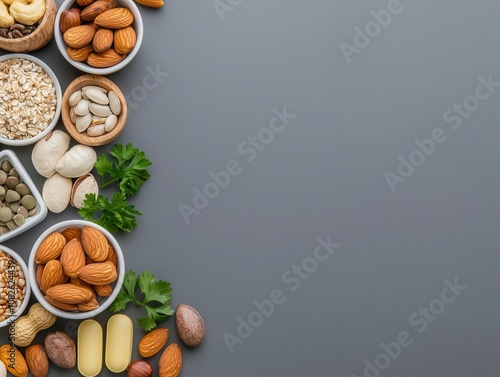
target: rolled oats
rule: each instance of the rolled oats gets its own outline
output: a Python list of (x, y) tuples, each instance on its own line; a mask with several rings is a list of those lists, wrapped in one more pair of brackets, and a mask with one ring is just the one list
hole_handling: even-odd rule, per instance
[(25, 140), (37, 135), (45, 130), (55, 117), (57, 103), (56, 90), (52, 80), (42, 67), (35, 63), (25, 59), (13, 58), (0, 62), (0, 137), (15, 140)]

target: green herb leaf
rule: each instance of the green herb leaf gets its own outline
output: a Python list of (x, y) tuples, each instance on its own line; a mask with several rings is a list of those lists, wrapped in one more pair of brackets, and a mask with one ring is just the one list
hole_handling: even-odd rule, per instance
[[(156, 280), (153, 274), (149, 271), (145, 271), (138, 276), (131, 269), (125, 276), (123, 285), (116, 299), (110, 307), (110, 311), (115, 312), (123, 310), (126, 306), (128, 302), (132, 302), (136, 305), (146, 308), (146, 316), (137, 319), (138, 325), (146, 331), (149, 331), (174, 313), (174, 310), (168, 305), (172, 295), (171, 283), (161, 280)], [(136, 298), (135, 293), (138, 284), (140, 289), (144, 296), (142, 300)], [(162, 304), (157, 307), (157, 303)]]
[(147, 169), (152, 163), (147, 157), (145, 153), (134, 147), (130, 143), (125, 146), (119, 144), (115, 144), (110, 154), (114, 158), (110, 161), (105, 155), (101, 155), (96, 162), (95, 166), (98, 172), (103, 178), (101, 186), (103, 188), (115, 182), (118, 188), (122, 192), (128, 197), (135, 195), (139, 190), (142, 185), (150, 176)]
[(142, 215), (138, 210), (136, 210), (134, 205), (129, 205), (126, 200), (125, 194), (121, 193), (115, 193), (112, 197), (111, 201), (106, 197), (102, 195), (95, 196), (95, 194), (86, 194), (83, 207), (78, 211), (79, 215), (86, 220), (95, 222), (103, 227), (112, 233), (122, 231), (129, 232), (136, 228), (137, 224), (136, 217)]

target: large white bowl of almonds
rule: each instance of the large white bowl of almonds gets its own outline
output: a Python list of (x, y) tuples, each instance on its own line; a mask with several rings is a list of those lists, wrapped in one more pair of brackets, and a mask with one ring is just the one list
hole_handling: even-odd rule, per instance
[(46, 136), (56, 125), (61, 114), (62, 91), (57, 78), (52, 70), (41, 60), (27, 54), (7, 54), (0, 57), (0, 143), (12, 146), (25, 146), (35, 143)]
[(0, 327), (4, 327), (14, 322), (24, 311), (28, 305), (31, 292), (28, 276), (28, 268), (22, 257), (11, 249), (0, 244)]

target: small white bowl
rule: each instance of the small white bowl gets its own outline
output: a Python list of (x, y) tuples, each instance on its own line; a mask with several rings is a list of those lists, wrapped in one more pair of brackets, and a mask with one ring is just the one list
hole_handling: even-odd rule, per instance
[[(94, 223), (83, 220), (68, 220), (56, 224), (50, 227), (44, 232), (40, 236), (35, 243), (31, 251), (28, 263), (29, 276), (31, 277), (31, 289), (39, 303), (47, 310), (59, 317), (75, 320), (80, 320), (94, 317), (104, 311), (112, 304), (122, 287), (125, 273), (125, 263), (123, 253), (116, 239), (104, 228)], [(114, 249), (117, 256), (117, 269), (118, 277), (116, 281), (112, 283), (113, 291), (111, 295), (105, 298), (101, 298), (99, 302), (99, 307), (93, 310), (84, 312), (71, 312), (62, 310), (52, 305), (45, 300), (44, 295), (40, 289), (36, 280), (36, 273), (37, 265), (35, 262), (35, 255), (42, 241), (50, 234), (54, 232), (61, 232), (65, 229), (71, 227), (76, 227), (81, 229), (84, 226), (92, 227), (102, 232), (106, 237), (108, 241)]]
[(48, 211), (41, 195), (36, 186), (22, 164), (13, 151), (9, 150), (2, 150), (0, 153), (0, 164), (5, 160), (9, 160), (20, 176), (20, 180), (28, 186), (32, 194), (36, 200), (37, 213), (33, 216), (26, 218), (26, 219), (23, 225), (0, 236), (0, 243), (1, 243), (24, 232), (44, 220), (47, 215)]
[(59, 8), (56, 17), (54, 34), (57, 46), (62, 55), (71, 65), (80, 70), (87, 73), (97, 75), (108, 75), (116, 72), (122, 69), (132, 61), (140, 49), (143, 39), (144, 29), (142, 17), (140, 12), (133, 0), (117, 0), (119, 6), (127, 8), (134, 14), (134, 20), (132, 26), (135, 30), (137, 39), (136, 44), (131, 52), (119, 63), (111, 67), (105, 68), (96, 68), (89, 65), (85, 62), (78, 62), (71, 59), (67, 53), (67, 46), (63, 38), (59, 25), (62, 12), (71, 8), (76, 4), (75, 0), (65, 0)]
[(62, 102), (62, 92), (60, 84), (55, 74), (48, 65), (39, 59), (27, 54), (16, 54), (9, 54), (0, 56), (0, 62), (10, 59), (16, 58), (29, 60), (41, 66), (51, 79), (55, 88), (57, 101), (56, 110), (54, 117), (52, 121), (45, 130), (34, 136), (24, 140), (11, 140), (0, 136), (0, 144), (2, 144), (19, 147), (20, 146), (26, 146), (35, 143), (43, 138), (53, 130), (60, 118)]
[(13, 323), (13, 319), (19, 318), (25, 310), (29, 302), (30, 297), (31, 293), (29, 273), (28, 268), (22, 257), (11, 249), (0, 244), (0, 251), (10, 255), (21, 267), (25, 277), (25, 285), (26, 289), (24, 297), (20, 307), (10, 317), (5, 320), (0, 322), (0, 328), (9, 325)]

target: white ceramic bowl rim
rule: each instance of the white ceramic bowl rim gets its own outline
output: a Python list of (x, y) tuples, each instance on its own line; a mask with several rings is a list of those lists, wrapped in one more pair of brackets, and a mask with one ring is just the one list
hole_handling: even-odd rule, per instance
[(124, 4), (134, 15), (134, 22), (132, 25), (136, 32), (136, 43), (132, 51), (119, 63), (111, 67), (105, 68), (95, 68), (83, 62), (76, 62), (69, 57), (66, 51), (67, 46), (63, 39), (62, 34), (58, 26), (60, 22), (61, 13), (66, 10), (70, 9), (75, 2), (75, 0), (65, 0), (61, 5), (58, 10), (55, 21), (55, 26), (54, 35), (58, 49), (64, 58), (74, 67), (86, 73), (100, 75), (108, 75), (117, 72), (129, 64), (137, 54), (142, 44), (144, 30), (141, 13), (133, 0), (116, 0), (120, 3)]
[(62, 310), (53, 306), (46, 301), (43, 294), (35, 281), (32, 282), (31, 289), (39, 303), (46, 309), (57, 316), (68, 319), (78, 320), (91, 318), (99, 314), (108, 308), (117, 296), (123, 284), (125, 272), (125, 263), (122, 251), (120, 246), (114, 237), (104, 228), (94, 223), (83, 220), (66, 220), (55, 224), (42, 233), (35, 243), (30, 254), (28, 265), (30, 276), (36, 276), (36, 268), (35, 257), (36, 251), (43, 240), (50, 234), (55, 231), (60, 231), (69, 227), (79, 227), (88, 226), (96, 228), (104, 234), (115, 250), (117, 258), (118, 272), (118, 277), (115, 286), (111, 295), (101, 302), (99, 307), (93, 310), (85, 312), (70, 312)]
[(9, 160), (16, 169), (20, 177), (22, 182), (28, 186), (37, 203), (38, 213), (31, 217), (28, 217), (23, 225), (0, 236), (0, 243), (6, 240), (14, 237), (43, 221), (47, 215), (48, 211), (41, 195), (28, 173), (14, 152), (10, 150), (0, 150), (0, 162), (5, 157)]
[(19, 318), (26, 308), (28, 306), (31, 293), (30, 282), (30, 277), (28, 268), (22, 257), (13, 250), (5, 246), (0, 245), (0, 250), (13, 257), (21, 267), (23, 271), (25, 276), (26, 285), (26, 291), (24, 296), (23, 301), (20, 307), (14, 314), (4, 321), (0, 322), (0, 327), (4, 327), (11, 324), (15, 319)]
[(17, 53), (13, 53), (0, 56), (0, 62), (6, 60), (16, 58), (29, 60), (41, 66), (51, 79), (55, 88), (57, 101), (55, 114), (53, 119), (46, 129), (37, 135), (25, 140), (11, 140), (6, 138), (0, 137), (0, 144), (3, 144), (13, 146), (25, 146), (33, 144), (40, 140), (53, 130), (60, 118), (62, 103), (62, 90), (58, 78), (50, 67), (43, 61), (31, 55)]

